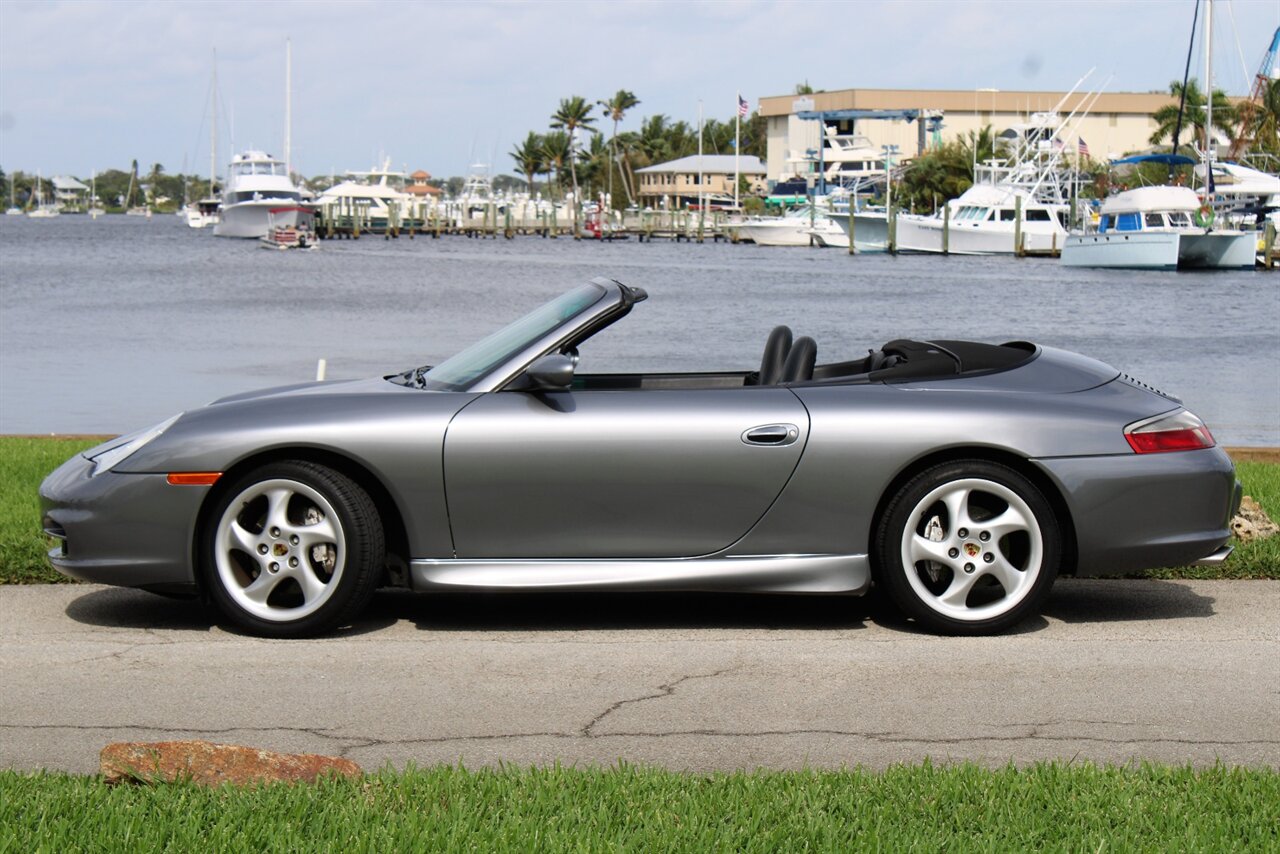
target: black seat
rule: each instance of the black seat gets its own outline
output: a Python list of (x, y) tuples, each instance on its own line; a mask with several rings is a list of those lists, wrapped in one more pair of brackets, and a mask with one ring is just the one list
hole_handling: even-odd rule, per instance
[(765, 346), (760, 368), (758, 385), (772, 385), (778, 383), (782, 377), (787, 358), (792, 346), (792, 330), (787, 326), (781, 325), (774, 328), (769, 335)]
[(811, 337), (801, 336), (794, 341), (783, 368), (780, 382), (785, 383), (808, 381), (812, 379), (816, 362), (817, 344)]

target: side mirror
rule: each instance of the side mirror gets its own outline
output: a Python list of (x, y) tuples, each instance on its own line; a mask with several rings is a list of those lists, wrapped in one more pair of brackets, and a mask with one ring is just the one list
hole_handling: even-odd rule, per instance
[(549, 354), (534, 361), (524, 372), (524, 388), (531, 390), (564, 391), (570, 388), (574, 375), (575, 361), (572, 357), (561, 354)]

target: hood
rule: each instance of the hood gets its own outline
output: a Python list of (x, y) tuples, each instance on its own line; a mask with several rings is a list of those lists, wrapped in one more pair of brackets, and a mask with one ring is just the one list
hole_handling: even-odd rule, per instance
[(226, 396), (213, 401), (210, 406), (268, 398), (296, 397), (319, 394), (350, 395), (396, 393), (402, 393), (408, 391), (421, 391), (392, 383), (383, 378), (367, 378), (352, 380), (315, 381), (267, 388)]

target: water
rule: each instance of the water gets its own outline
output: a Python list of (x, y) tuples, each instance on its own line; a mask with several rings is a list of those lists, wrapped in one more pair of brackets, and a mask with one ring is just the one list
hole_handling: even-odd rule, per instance
[(768, 330), (781, 322), (818, 340), (820, 362), (853, 358), (895, 337), (1025, 339), (1092, 355), (1183, 398), (1225, 444), (1280, 446), (1280, 273), (1162, 273), (1066, 269), (1049, 259), (848, 256), (842, 250), (627, 242), (602, 244), (566, 239), (469, 240), (464, 238), (333, 241), (310, 253), (262, 251), (255, 242), (214, 239), (209, 231), (191, 231), (176, 217), (64, 217), (42, 221), (0, 216), (0, 433), (114, 433), (144, 426), (229, 393), (314, 378), (317, 358), (326, 358), (330, 378), (372, 376), (435, 361), (576, 283), (600, 274), (648, 289), (652, 299), (583, 348), (583, 370), (740, 370), (757, 366)]

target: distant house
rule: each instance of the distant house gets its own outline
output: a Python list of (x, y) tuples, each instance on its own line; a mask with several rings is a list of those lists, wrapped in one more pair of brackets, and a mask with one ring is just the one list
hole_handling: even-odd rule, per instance
[(417, 170), (409, 176), (410, 182), (405, 188), (405, 192), (421, 200), (440, 196), (442, 190), (427, 183), (431, 176), (427, 171)]
[(733, 184), (736, 161), (739, 174), (749, 180), (749, 189), (745, 195), (758, 194), (766, 191), (764, 164), (756, 156), (714, 155), (690, 156), (636, 170), (639, 180), (638, 196), (642, 205), (672, 209), (686, 205), (697, 205), (700, 198), (708, 198), (709, 204), (722, 205), (733, 198), (734, 192)]
[(87, 205), (87, 197), (90, 188), (73, 177), (69, 176), (56, 176), (50, 179), (53, 190), (55, 204), (62, 209), (74, 210), (79, 209), (83, 210)]

